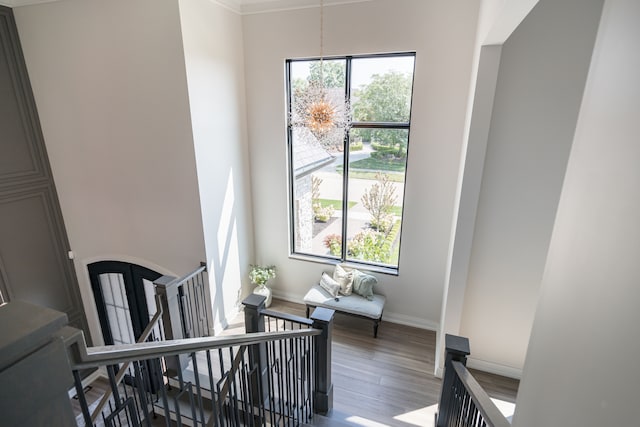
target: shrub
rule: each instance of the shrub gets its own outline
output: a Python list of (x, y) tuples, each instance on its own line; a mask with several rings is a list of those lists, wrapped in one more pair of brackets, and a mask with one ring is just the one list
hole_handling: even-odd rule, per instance
[(391, 257), (389, 246), (387, 242), (385, 234), (374, 230), (369, 229), (358, 233), (347, 243), (348, 253), (351, 257), (369, 261), (387, 263)]
[(336, 234), (330, 234), (325, 237), (323, 241), (324, 245), (330, 250), (331, 255), (337, 256), (341, 256), (342, 239), (340, 235)]
[(314, 215), (314, 220), (321, 222), (327, 222), (331, 217), (335, 211), (334, 207), (329, 205), (324, 207), (322, 205), (320, 202), (320, 186), (324, 180), (315, 176), (312, 176), (312, 207)]
[(363, 148), (363, 144), (362, 140), (351, 140), (350, 143), (350, 151), (354, 152), (355, 151), (361, 151)]
[(335, 211), (334, 207), (330, 205), (322, 207), (320, 203), (314, 203), (313, 207), (314, 215), (314, 220), (321, 222), (327, 222), (332, 216)]
[(369, 212), (372, 218), (370, 222), (372, 228), (385, 233), (389, 230), (393, 222), (392, 210), (397, 201), (394, 184), (390, 180), (388, 174), (383, 174), (379, 172), (376, 175), (377, 183), (373, 184), (370, 189), (366, 190), (361, 199), (363, 205)]

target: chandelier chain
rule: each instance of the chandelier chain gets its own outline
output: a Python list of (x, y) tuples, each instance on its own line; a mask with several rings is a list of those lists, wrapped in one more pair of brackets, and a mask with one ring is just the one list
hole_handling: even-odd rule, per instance
[(320, 0), (320, 84), (322, 87), (324, 86), (323, 67), (324, 45), (323, 36), (324, 6), (324, 0)]

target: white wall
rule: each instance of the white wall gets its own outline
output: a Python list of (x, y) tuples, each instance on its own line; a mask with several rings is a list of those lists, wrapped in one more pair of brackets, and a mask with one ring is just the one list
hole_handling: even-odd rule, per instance
[(186, 83), (177, 1), (138, 0), (134, 2), (123, 0), (98, 1), (66, 0), (58, 2), (15, 8), (14, 11), (71, 246), (76, 255), (75, 264), (94, 343), (100, 344), (101, 336), (86, 268), (87, 263), (104, 259), (132, 261), (164, 273), (184, 274), (197, 266), (205, 255)]
[[(203, 221), (203, 226), (213, 307), (214, 321), (217, 327), (226, 325), (226, 321), (237, 311), (237, 304), (243, 293), (248, 293), (248, 267), (253, 252), (253, 231), (251, 216), (246, 118), (242, 32), (242, 24), (240, 16), (207, 0), (180, 0), (180, 11), (191, 115)], [(247, 286), (242, 289), (243, 281)]]
[(569, 427), (638, 426), (638, 397), (640, 393), (640, 341), (638, 337), (640, 289), (640, 199), (638, 184), (640, 180), (640, 145), (638, 141), (640, 109), (640, 50), (637, 45), (640, 38), (640, 3), (635, 0), (606, 0), (557, 215), (516, 407), (514, 426), (565, 426)]
[[(377, 289), (388, 296), (385, 318), (435, 329), (439, 321), (456, 186), (470, 82), (478, 4), (466, 1), (377, 0), (366, 2), (325, 7), (325, 29), (324, 46), (326, 55), (354, 54), (416, 50), (417, 55), (411, 131), (399, 276), (379, 275), (381, 285)], [(299, 301), (309, 287), (329, 265), (290, 259), (287, 196), (284, 62), (286, 58), (317, 56), (319, 52), (319, 9), (306, 9), (243, 16), (244, 27), (249, 131), (255, 234), (256, 262), (276, 264), (280, 273), (273, 288), (279, 294)]]
[(474, 231), (460, 333), (470, 339), (472, 350), (470, 366), (519, 378), (523, 364), (557, 206), (596, 32), (602, 1), (566, 0), (559, 2), (552, 0), (541, 0), (508, 39), (502, 49)]
[(483, 0), (480, 7), (472, 67), (472, 77), (465, 124), (465, 134), (460, 164), (454, 211), (455, 221), (452, 226), (450, 243), (444, 287), (439, 335), (436, 346), (435, 375), (441, 376), (444, 365), (445, 334), (459, 335), (471, 253), (486, 150), (493, 109), (502, 45), (539, 0)]

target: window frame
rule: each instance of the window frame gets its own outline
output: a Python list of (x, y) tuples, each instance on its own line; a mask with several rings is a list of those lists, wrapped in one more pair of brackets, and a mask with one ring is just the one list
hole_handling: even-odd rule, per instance
[[(366, 122), (352, 121), (350, 129), (345, 134), (342, 147), (343, 176), (342, 185), (342, 205), (341, 209), (343, 216), (341, 231), (342, 237), (342, 248), (340, 257), (306, 253), (302, 252), (296, 252), (295, 213), (295, 180), (293, 142), (293, 126), (286, 120), (287, 138), (288, 185), (289, 241), (290, 248), (288, 257), (292, 258), (327, 264), (336, 264), (343, 263), (357, 267), (362, 267), (368, 270), (398, 276), (400, 268), (400, 255), (404, 218), (406, 179), (409, 161), (411, 120), (413, 111), (413, 101), (415, 77), (416, 51), (411, 51), (401, 52), (370, 54), (285, 59), (285, 75), (286, 105), (287, 118), (291, 115), (293, 106), (292, 97), (291, 64), (298, 62), (305, 62), (325, 60), (345, 60), (345, 100), (351, 101), (351, 77), (352, 60), (357, 59), (364, 59), (392, 57), (413, 57), (414, 62), (411, 79), (411, 92), (408, 122)], [(399, 233), (398, 262), (395, 266), (361, 260), (348, 259), (347, 252), (347, 238), (348, 216), (349, 158), (351, 134), (351, 129), (376, 129), (407, 130), (407, 145), (403, 186), (403, 197), (401, 219), (401, 227)]]

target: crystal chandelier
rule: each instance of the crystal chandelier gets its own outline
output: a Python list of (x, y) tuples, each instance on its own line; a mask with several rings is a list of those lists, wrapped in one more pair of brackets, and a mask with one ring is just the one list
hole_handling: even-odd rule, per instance
[(331, 93), (324, 85), (323, 62), (323, 23), (324, 19), (323, 6), (323, 0), (320, 0), (320, 79), (309, 81), (308, 86), (303, 89), (296, 90), (293, 95), (294, 103), (290, 116), (291, 127), (307, 129), (324, 147), (332, 145), (330, 137), (338, 132), (342, 132), (342, 140), (351, 125), (351, 111), (349, 102), (345, 100), (344, 93)]

